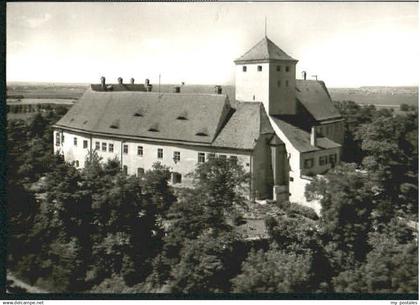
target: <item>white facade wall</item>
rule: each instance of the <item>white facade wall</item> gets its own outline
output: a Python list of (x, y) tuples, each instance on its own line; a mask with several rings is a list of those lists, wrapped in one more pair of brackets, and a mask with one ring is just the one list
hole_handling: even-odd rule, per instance
[[(262, 102), (268, 114), (273, 115), (290, 114), (296, 114), (296, 104), (295, 93), (296, 87), (295, 72), (295, 63), (290, 61), (285, 62), (237, 64), (235, 73), (236, 77), (235, 82), (236, 100), (253, 102), (254, 101)], [(258, 66), (261, 66), (262, 70), (258, 72)], [(242, 70), (246, 66), (246, 73)], [(279, 66), (279, 72), (277, 69)]]
[[(159, 142), (129, 140), (107, 137), (91, 136), (87, 134), (80, 134), (70, 131), (65, 131), (61, 132), (65, 139), (64, 144), (56, 146), (56, 133), (61, 131), (56, 130), (54, 133), (54, 144), (55, 152), (63, 153), (65, 161), (69, 162), (78, 161), (79, 168), (83, 168), (86, 157), (89, 152), (90, 146), (94, 151), (96, 148), (96, 142), (100, 142), (100, 148), (96, 151), (99, 157), (105, 162), (110, 159), (117, 158), (121, 163), (122, 167), (127, 166), (127, 173), (130, 175), (137, 175), (138, 168), (141, 168), (145, 171), (150, 170), (155, 162), (159, 162), (163, 165), (170, 167), (171, 171), (176, 172), (182, 175), (182, 182), (187, 184), (191, 182), (191, 178), (185, 176), (194, 171), (198, 163), (198, 153), (205, 153), (205, 161), (208, 153), (215, 153), (216, 156), (220, 155), (224, 155), (228, 158), (232, 156), (236, 156), (239, 164), (241, 164), (246, 172), (250, 172), (251, 160), (251, 152), (233, 150), (229, 149), (190, 145), (184, 144), (171, 144)], [(174, 152), (180, 152), (180, 161), (174, 162)], [(138, 156), (138, 146), (143, 146), (143, 156)], [(163, 157), (158, 159), (158, 148), (163, 149)], [(83, 148), (83, 140), (88, 140), (88, 148)], [(109, 152), (109, 144), (113, 144), (113, 152)], [(124, 153), (124, 145), (128, 145), (128, 153)], [(106, 143), (106, 151), (102, 150), (102, 143)], [(76, 136), (77, 140), (77, 146), (75, 146), (73, 140)]]
[[(241, 101), (245, 101), (254, 102), (252, 101), (262, 102), (268, 114), (269, 90), (269, 80), (270, 70), (269, 63), (259, 63), (257, 64), (237, 64), (235, 68), (236, 69), (235, 74), (235, 84), (236, 100)], [(258, 66), (262, 66), (262, 71), (258, 71)], [(248, 71), (244, 72), (243, 73), (243, 69), (244, 65)]]

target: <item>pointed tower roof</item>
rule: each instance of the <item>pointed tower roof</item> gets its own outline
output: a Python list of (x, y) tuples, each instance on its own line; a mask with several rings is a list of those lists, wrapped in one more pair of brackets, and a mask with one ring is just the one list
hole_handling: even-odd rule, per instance
[(274, 60), (274, 61), (279, 60), (297, 61), (287, 54), (269, 39), (265, 37), (247, 52), (243, 55), (234, 61), (235, 63), (258, 62)]

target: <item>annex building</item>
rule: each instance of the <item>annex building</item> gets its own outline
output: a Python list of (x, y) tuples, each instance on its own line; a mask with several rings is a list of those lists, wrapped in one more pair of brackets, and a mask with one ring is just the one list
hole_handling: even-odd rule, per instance
[(213, 157), (228, 158), (240, 163), (251, 176), (249, 191), (250, 198), (261, 199), (271, 198), (304, 204), (317, 208), (313, 203), (306, 202), (304, 195), (305, 185), (309, 183), (314, 175), (321, 174), (339, 162), (344, 133), (344, 121), (334, 106), (324, 82), (314, 80), (296, 79), (296, 60), (289, 56), (269, 39), (265, 37), (242, 56), (234, 61), (236, 67), (235, 98), (231, 99), (224, 93), (221, 86), (216, 86), (213, 93), (187, 93), (176, 86), (172, 92), (160, 92), (146, 80), (145, 84), (124, 83), (120, 77), (117, 84), (107, 84), (103, 77), (100, 84), (92, 84), (80, 99), (54, 126), (54, 151), (63, 154), (66, 161), (73, 162), (76, 167), (82, 168), (88, 154), (95, 150), (103, 160), (118, 158), (125, 173), (140, 176), (157, 161), (171, 168), (171, 183), (175, 185), (190, 185), (192, 180), (186, 175), (193, 171), (196, 165)]

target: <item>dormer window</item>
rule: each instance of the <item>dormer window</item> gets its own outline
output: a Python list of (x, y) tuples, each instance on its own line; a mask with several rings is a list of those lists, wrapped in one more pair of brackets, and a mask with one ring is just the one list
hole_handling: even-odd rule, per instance
[(242, 68), (243, 72), (247, 72), (247, 66), (242, 66)]
[(148, 131), (155, 132), (159, 132), (159, 128), (158, 124), (155, 124), (151, 126), (148, 130)]
[(194, 135), (199, 136), (208, 136), (208, 132), (206, 128), (201, 128), (203, 129), (198, 130), (196, 134)]
[(181, 113), (177, 118), (177, 120), (188, 120), (188, 118), (187, 111), (186, 113), (185, 111)]
[(257, 71), (260, 72), (262, 71), (262, 66), (260, 65), (257, 66)]
[(139, 108), (134, 114), (134, 116), (138, 117), (142, 117), (144, 116), (144, 112), (143, 109)]
[(110, 128), (117, 129), (119, 128), (119, 120), (116, 120), (112, 122), (110, 126)]

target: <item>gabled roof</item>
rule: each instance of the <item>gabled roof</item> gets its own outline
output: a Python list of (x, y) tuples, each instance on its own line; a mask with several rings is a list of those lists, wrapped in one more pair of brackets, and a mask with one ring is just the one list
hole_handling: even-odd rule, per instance
[(235, 111), (220, 132), (212, 144), (212, 146), (252, 150), (256, 144), (256, 140), (263, 134), (274, 134), (275, 132), (270, 123), (262, 103), (252, 102), (238, 102)]
[(296, 97), (298, 101), (313, 117), (317, 121), (321, 121), (338, 118), (342, 118), (340, 114), (334, 105), (327, 90), (325, 85), (323, 81), (307, 80), (296, 80)]
[(297, 61), (287, 54), (269, 39), (265, 37), (247, 52), (243, 55), (234, 61), (236, 63), (257, 62), (273, 60), (280, 60)]
[[(88, 89), (78, 102), (56, 123), (56, 127), (70, 128), (88, 132), (144, 138), (203, 143), (211, 144), (231, 109), (226, 95), (218, 94), (193, 94), (171, 93), (139, 92), (99, 92)], [(188, 111), (188, 116), (186, 120), (177, 120), (179, 115)], [(205, 129), (207, 135), (202, 135)]]
[(307, 131), (279, 117), (271, 116), (273, 122), (286, 136), (293, 146), (295, 148), (300, 152), (304, 152), (317, 151), (325, 149), (338, 148), (342, 146), (325, 137), (317, 137), (317, 146), (315, 147), (311, 145), (310, 140), (310, 133)]

